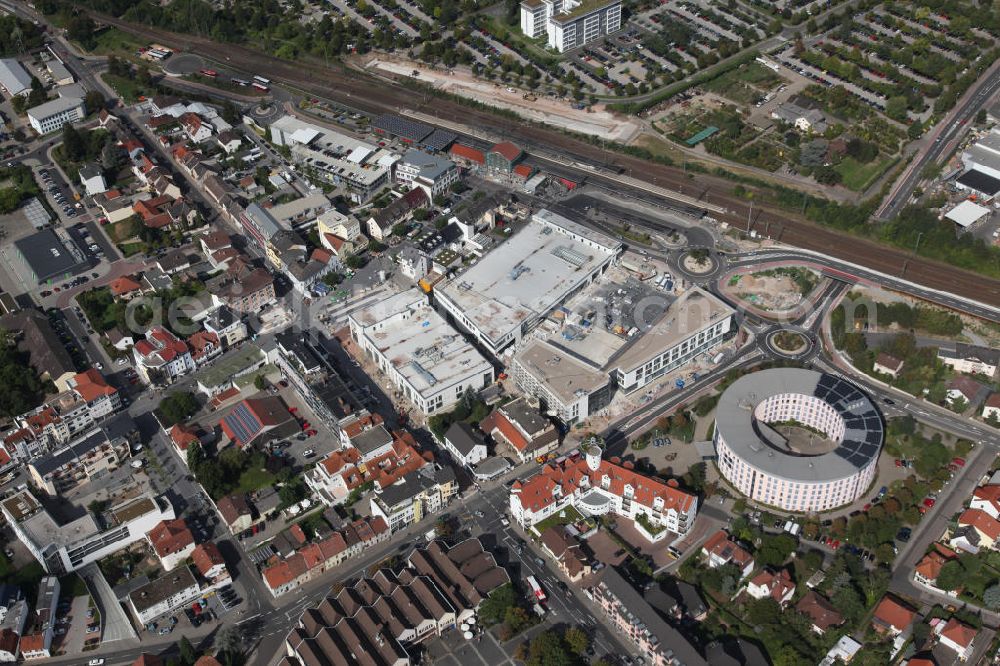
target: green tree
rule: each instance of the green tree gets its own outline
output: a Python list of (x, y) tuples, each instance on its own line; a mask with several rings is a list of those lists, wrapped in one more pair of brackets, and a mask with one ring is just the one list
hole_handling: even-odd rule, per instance
[(549, 630), (540, 633), (532, 639), (529, 648), (528, 658), (526, 662), (527, 666), (572, 666), (575, 660), (558, 634), (554, 631)]
[(167, 395), (161, 402), (159, 408), (159, 412), (162, 417), (163, 425), (169, 427), (177, 423), (185, 421), (197, 412), (200, 406), (194, 394), (188, 391), (176, 391)]
[(961, 586), (964, 581), (966, 572), (960, 561), (952, 560), (945, 563), (942, 567), (935, 583), (937, 587), (945, 591), (951, 591), (956, 589)]
[(258, 374), (254, 380), (254, 386), (258, 391), (262, 391), (266, 389), (268, 385), (268, 382), (264, 374)]
[(587, 633), (578, 627), (571, 627), (566, 629), (563, 638), (568, 648), (575, 654), (582, 657), (590, 646), (590, 639)]
[(88, 113), (97, 113), (105, 107), (106, 100), (103, 94), (100, 91), (92, 90), (86, 93), (84, 100), (86, 109)]
[(178, 644), (179, 655), (181, 662), (184, 666), (192, 666), (198, 660), (199, 656), (194, 647), (186, 636), (182, 636)]
[(1000, 609), (1000, 585), (995, 584), (985, 589), (983, 596), (983, 602), (986, 607), (993, 610)]
[(86, 144), (80, 132), (70, 123), (63, 124), (62, 140), (62, 145), (63, 153), (67, 160), (74, 162), (78, 162), (84, 159), (86, 155)]

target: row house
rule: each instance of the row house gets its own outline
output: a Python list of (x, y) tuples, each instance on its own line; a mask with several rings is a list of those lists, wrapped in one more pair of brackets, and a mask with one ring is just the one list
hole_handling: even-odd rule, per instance
[(261, 571), (265, 585), (274, 597), (281, 596), (328, 571), (376, 544), (387, 540), (390, 533), (388, 527), (383, 519), (376, 517), (369, 520), (357, 520), (318, 542), (306, 544), (289, 557), (281, 561), (269, 564)]

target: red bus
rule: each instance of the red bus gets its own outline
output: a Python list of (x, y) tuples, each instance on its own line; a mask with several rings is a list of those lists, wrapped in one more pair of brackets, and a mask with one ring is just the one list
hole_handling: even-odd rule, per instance
[(544, 591), (538, 583), (534, 576), (528, 576), (527, 581), (530, 587), (538, 602), (543, 602), (547, 599)]
[(205, 69), (200, 69), (200, 75), (208, 77), (213, 78), (217, 77), (217, 73), (215, 70)]
[(269, 92), (269, 87), (265, 85), (261, 84), (257, 82), (252, 82), (252, 87), (262, 92)]

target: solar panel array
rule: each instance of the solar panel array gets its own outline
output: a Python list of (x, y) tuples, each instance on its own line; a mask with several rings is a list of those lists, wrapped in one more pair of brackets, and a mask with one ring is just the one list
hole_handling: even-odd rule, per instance
[(253, 439), (262, 430), (262, 425), (257, 418), (245, 403), (240, 403), (229, 415), (224, 418), (225, 423), (241, 444), (245, 444)]
[(424, 146), (432, 150), (440, 152), (448, 148), (458, 137), (455, 133), (440, 129), (434, 129), (432, 133), (421, 141)]
[(377, 117), (372, 121), (372, 125), (375, 129), (383, 131), (394, 136), (398, 136), (413, 142), (419, 142), (428, 137), (434, 129), (429, 125), (392, 114), (384, 114)]
[(878, 454), (883, 434), (883, 423), (880, 415), (870, 400), (858, 388), (838, 377), (828, 374), (823, 374), (814, 392), (814, 396), (827, 402), (842, 416), (845, 426), (845, 432), (841, 443), (834, 453), (860, 469), (864, 467)]

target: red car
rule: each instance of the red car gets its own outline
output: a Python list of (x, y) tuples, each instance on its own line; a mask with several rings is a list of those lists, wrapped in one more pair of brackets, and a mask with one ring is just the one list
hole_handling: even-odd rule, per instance
[(895, 458), (895, 466), (898, 467), (903, 467), (902, 460), (897, 458), (896, 460)]
[(831, 545), (831, 549), (837, 550), (840, 546), (840, 541), (835, 539)]
[(872, 506), (872, 504), (870, 503), (868, 503), (864, 505), (863, 510), (864, 511), (866, 512), (870, 510)]
[(923, 506), (929, 509), (933, 507), (936, 501), (935, 499), (929, 498), (925, 498), (923, 501)]
[(953, 458), (952, 463), (960, 467), (964, 467), (965, 463), (964, 459), (960, 457), (955, 457), (957, 458)]

